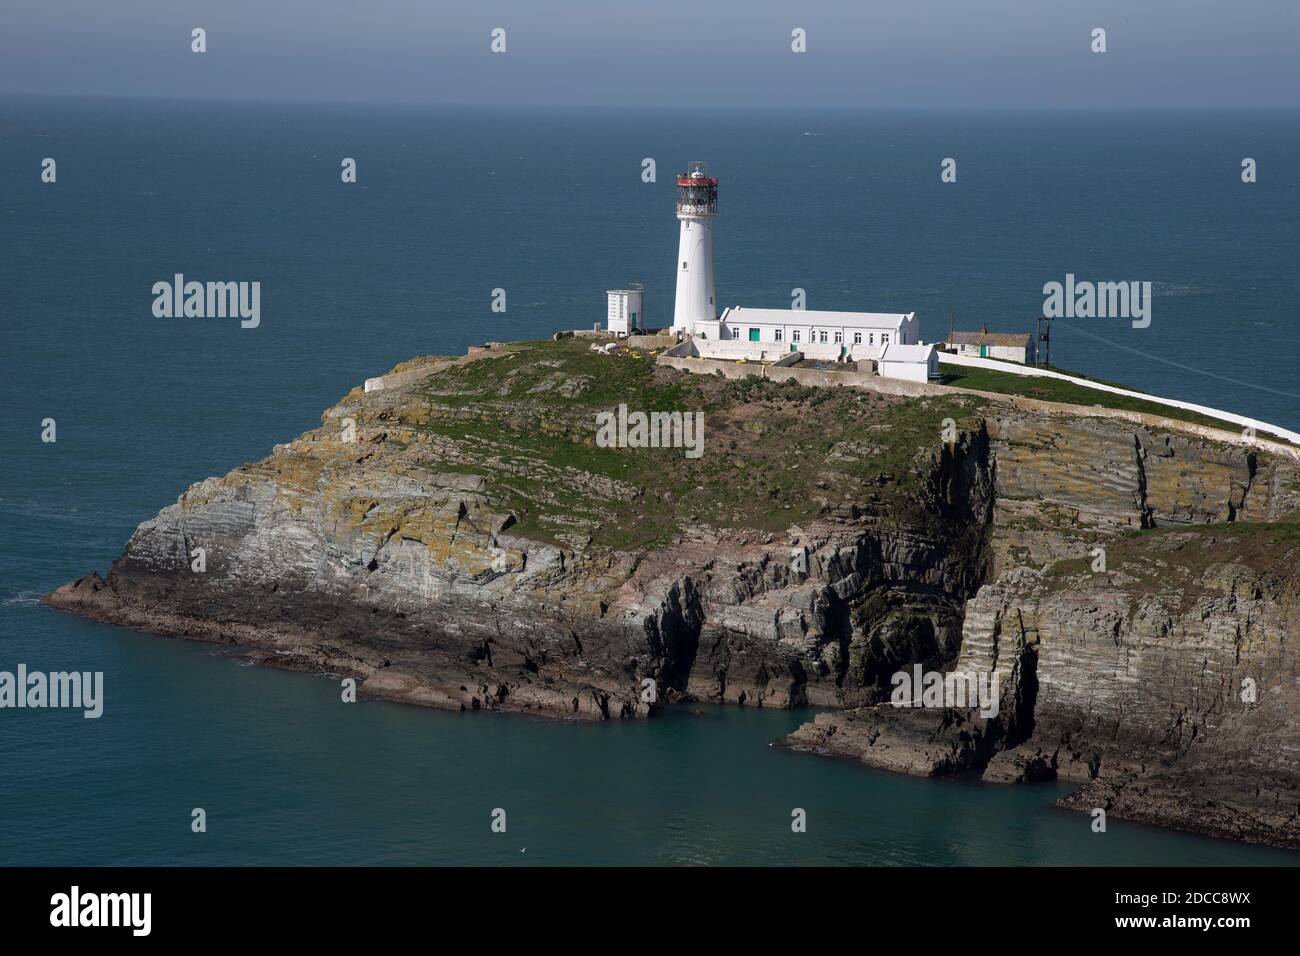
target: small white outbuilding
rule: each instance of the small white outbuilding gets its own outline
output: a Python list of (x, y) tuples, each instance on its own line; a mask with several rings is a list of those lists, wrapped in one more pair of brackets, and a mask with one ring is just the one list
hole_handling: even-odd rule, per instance
[(999, 359), (1028, 365), (1036, 360), (1034, 336), (1028, 333), (1007, 333), (989, 332), (985, 325), (979, 332), (955, 331), (951, 333), (946, 344), (948, 349), (964, 356)]
[(612, 334), (622, 336), (634, 333), (644, 328), (644, 312), (643, 308), (644, 288), (640, 283), (630, 283), (626, 289), (607, 290), (607, 331)]
[(936, 345), (906, 344), (889, 343), (884, 349), (878, 361), (878, 371), (881, 376), (925, 383), (930, 379), (939, 377), (939, 366)]

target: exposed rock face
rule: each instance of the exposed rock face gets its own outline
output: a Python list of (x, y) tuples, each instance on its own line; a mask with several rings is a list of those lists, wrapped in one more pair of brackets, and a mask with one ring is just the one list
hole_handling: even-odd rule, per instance
[[(363, 693), (441, 707), (519, 711), (597, 719), (646, 716), (658, 701), (684, 696), (764, 706), (840, 705), (874, 700), (880, 674), (918, 657), (937, 664), (957, 652), (962, 606), (983, 578), (981, 540), (991, 508), (987, 439), (976, 432), (920, 456), (918, 507), (930, 520), (910, 528), (829, 498), (853, 493), (864, 454), (841, 442), (831, 448), (842, 467), (833, 473), (809, 458), (817, 500), (784, 505), (803, 524), (778, 533), (749, 527), (723, 495), (719, 505), (730, 527), (673, 520), (659, 547), (616, 547), (593, 541), (593, 532), (610, 531), (619, 504), (671, 516), (682, 509), (643, 483), (583, 468), (565, 462), (569, 433), (594, 433), (594, 405), (572, 407), (594, 378), (573, 369), (621, 363), (646, 380), (666, 374), (635, 358), (590, 357), (580, 342), (467, 360), (431, 360), (423, 378), (417, 362), (388, 377), (405, 385), (370, 393), (355, 391), (323, 416), (323, 425), (258, 462), (195, 485), (138, 530), (106, 578), (87, 577), (50, 595), (53, 604), (143, 629), (242, 644), (269, 663), (363, 678)], [(709, 425), (724, 436), (765, 440), (755, 406), (723, 398)], [(794, 417), (819, 400), (815, 389), (774, 389)], [(670, 475), (663, 456), (683, 457), (674, 449), (643, 449), (653, 477)], [(679, 392), (691, 376), (668, 372), (662, 388)], [(544, 450), (521, 444), (537, 431), (548, 437)], [(477, 381), (467, 369), (503, 365)], [(856, 407), (867, 399), (846, 394), (835, 399)], [(486, 439), (482, 421), (499, 426)]]
[(1059, 776), (1086, 784), (1064, 801), (1065, 806), (1228, 837), (1300, 847), (1300, 654), (1293, 639), (1300, 630), (1300, 528), (1295, 521), (1299, 469), (1293, 460), (1179, 435), (1154, 435), (1106, 420), (1023, 420), (990, 415), (988, 423), (996, 476), (992, 574), (966, 606), (961, 645), (952, 670), (997, 672), (1002, 693), (999, 716), (985, 721), (972, 711), (880, 707), (820, 716), (788, 738), (795, 747), (854, 757), (870, 765), (926, 775), (978, 769), (988, 781), (1010, 783)]
[[(1283, 518), (1300, 510), (1300, 467), (1290, 458), (1178, 434), (1152, 434), (1115, 420), (1041, 415), (973, 399), (900, 399), (852, 391), (692, 378), (631, 356), (594, 356), (572, 340), (461, 359), (424, 359), (400, 366), (395, 388), (348, 394), (315, 429), (263, 460), (198, 484), (138, 529), (104, 580), (92, 574), (49, 595), (53, 605), (156, 632), (236, 643), (270, 664), (359, 677), (363, 693), (438, 707), (500, 710), (592, 719), (649, 716), (658, 702), (686, 697), (753, 705), (834, 707), (792, 735), (789, 743), (915, 774), (981, 771), (988, 780), (1027, 780), (1061, 774), (1087, 783), (1072, 805), (1233, 836), (1300, 846), (1296, 631), (1298, 534)], [(674, 448), (597, 448), (594, 413), (616, 406), (707, 410), (708, 454), (694, 462)], [(998, 672), (1001, 691), (999, 714), (890, 707), (890, 675), (913, 665)], [(1106, 548), (1107, 571), (1091, 571), (1092, 549)], [(1244, 677), (1257, 684), (1255, 703), (1239, 700)], [(957, 441), (942, 443), (946, 419), (958, 423)]]

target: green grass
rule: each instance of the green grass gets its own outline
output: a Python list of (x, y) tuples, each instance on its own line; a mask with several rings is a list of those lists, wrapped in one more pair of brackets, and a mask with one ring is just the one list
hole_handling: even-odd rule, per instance
[[(983, 391), (1014, 395), (1046, 401), (1087, 406), (1095, 406), (1144, 413), (1239, 433), (1242, 427), (1230, 422), (1153, 401), (1119, 395), (1052, 378), (1024, 376), (1013, 373), (973, 367), (945, 366), (944, 384)], [(1059, 371), (1073, 375), (1078, 373)]]
[[(645, 351), (608, 357), (591, 352), (588, 339), (565, 339), (555, 342), (547, 340), (518, 343), (503, 349), (501, 355), (482, 359), (440, 373), (424, 385), (426, 394), (437, 391), (440, 403), (456, 406), (471, 405), (485, 398), (509, 401), (528, 401), (538, 394), (544, 394), (547, 403), (555, 406), (616, 405), (621, 401), (645, 411), (677, 409), (699, 391), (688, 382), (665, 386), (652, 383), (649, 373), (654, 369), (654, 356)], [(544, 393), (529, 392), (547, 379), (581, 383), (583, 390), (570, 396), (554, 390)]]
[[(594, 544), (616, 549), (655, 548), (694, 524), (778, 532), (820, 513), (824, 505), (849, 503), (903, 520), (933, 519), (931, 503), (915, 500), (940, 451), (943, 419), (974, 426), (982, 401), (962, 396), (903, 401), (849, 388), (815, 388), (754, 378), (733, 381), (657, 367), (651, 355), (598, 355), (582, 339), (531, 343), (433, 375), (415, 389), (423, 407), (410, 410), (417, 427), (455, 445), (454, 461), (430, 464), (440, 470), (465, 469), (486, 477), (490, 496), (517, 516), (519, 533), (545, 541), (572, 532), (590, 533)], [(614, 410), (622, 402), (632, 411), (705, 412), (704, 455), (688, 459), (682, 449), (600, 448), (595, 443), (597, 412)]]
[[(1262, 573), (1290, 574), (1300, 548), (1300, 515), (1294, 514), (1279, 520), (1262, 522), (1238, 521), (1191, 525), (1172, 525), (1151, 529), (1128, 531), (1105, 542), (1107, 573), (1119, 573), (1135, 580), (1144, 593), (1156, 594), (1168, 591), (1185, 592), (1184, 602), (1194, 599), (1204, 575), (1213, 566), (1240, 564)], [(1067, 589), (1082, 575), (1090, 575), (1093, 559), (1090, 555), (1060, 560), (1046, 570), (1044, 581), (1054, 589)]]

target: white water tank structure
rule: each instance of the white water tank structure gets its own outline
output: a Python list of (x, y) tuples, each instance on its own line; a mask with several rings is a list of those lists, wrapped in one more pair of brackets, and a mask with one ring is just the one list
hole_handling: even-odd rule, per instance
[(676, 215), (680, 222), (679, 251), (676, 266), (677, 278), (673, 325), (673, 330), (694, 333), (696, 323), (717, 322), (712, 240), (713, 223), (717, 212), (717, 179), (709, 176), (705, 162), (695, 161), (688, 164), (687, 172), (677, 177)]
[(606, 329), (611, 334), (623, 336), (644, 329), (644, 286), (638, 282), (630, 282), (626, 288), (607, 291), (608, 305)]

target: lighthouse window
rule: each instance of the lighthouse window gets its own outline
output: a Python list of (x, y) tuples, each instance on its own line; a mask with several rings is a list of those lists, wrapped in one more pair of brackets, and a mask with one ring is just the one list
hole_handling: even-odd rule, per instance
[(687, 269), (687, 263), (688, 262), (684, 261), (682, 263), (682, 267), (684, 270)]

